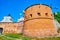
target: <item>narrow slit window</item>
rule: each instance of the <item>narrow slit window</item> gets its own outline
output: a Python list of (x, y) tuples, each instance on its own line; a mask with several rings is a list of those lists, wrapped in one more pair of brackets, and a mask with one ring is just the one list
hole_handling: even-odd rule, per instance
[(36, 13), (39, 15), (40, 17), (40, 13)]
[(32, 14), (29, 15), (32, 17)]

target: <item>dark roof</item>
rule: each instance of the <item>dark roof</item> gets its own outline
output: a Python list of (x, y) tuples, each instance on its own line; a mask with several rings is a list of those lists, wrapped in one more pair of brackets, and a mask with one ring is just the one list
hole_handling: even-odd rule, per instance
[(6, 16), (9, 16), (13, 18), (10, 13)]
[(35, 5), (44, 5), (50, 7), (52, 10), (52, 7), (48, 5), (44, 4), (36, 4), (32, 5), (28, 7), (23, 11), (25, 11), (30, 7), (34, 6)]
[(8, 16), (11, 16), (9, 13)]

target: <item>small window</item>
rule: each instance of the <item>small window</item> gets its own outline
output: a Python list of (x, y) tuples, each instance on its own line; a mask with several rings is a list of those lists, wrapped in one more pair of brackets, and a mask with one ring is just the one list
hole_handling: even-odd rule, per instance
[(51, 16), (54, 16), (52, 13)]
[(32, 14), (29, 15), (32, 17)]
[(48, 16), (48, 13), (45, 13), (46, 16)]
[(39, 15), (40, 17), (40, 13), (36, 13)]

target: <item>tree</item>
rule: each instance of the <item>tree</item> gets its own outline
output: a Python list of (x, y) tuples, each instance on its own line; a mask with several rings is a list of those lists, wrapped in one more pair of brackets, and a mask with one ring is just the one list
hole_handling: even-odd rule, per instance
[(60, 12), (56, 12), (54, 17), (60, 24)]

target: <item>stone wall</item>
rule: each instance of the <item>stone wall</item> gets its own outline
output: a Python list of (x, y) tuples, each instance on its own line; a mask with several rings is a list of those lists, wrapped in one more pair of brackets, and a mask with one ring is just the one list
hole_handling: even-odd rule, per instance
[(12, 22), (6, 22), (4, 23), (0, 23), (0, 28), (3, 28), (3, 32), (1, 33), (22, 33), (23, 23), (21, 22), (14, 23)]

